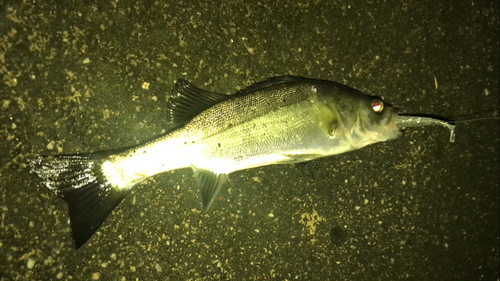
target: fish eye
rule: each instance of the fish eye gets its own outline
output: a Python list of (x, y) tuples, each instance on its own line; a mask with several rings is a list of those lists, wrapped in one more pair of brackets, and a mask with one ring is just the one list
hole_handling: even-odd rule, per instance
[(382, 112), (384, 108), (384, 102), (378, 99), (373, 99), (371, 103), (372, 110), (376, 113), (380, 113)]

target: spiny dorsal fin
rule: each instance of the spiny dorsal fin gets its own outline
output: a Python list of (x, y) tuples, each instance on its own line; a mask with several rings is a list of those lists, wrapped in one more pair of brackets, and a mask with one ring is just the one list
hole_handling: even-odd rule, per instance
[(216, 104), (231, 98), (231, 96), (207, 91), (197, 87), (184, 80), (178, 80), (175, 85), (170, 100), (169, 108), (170, 120), (177, 125), (184, 124), (188, 122), (201, 112), (215, 105)]
[(182, 125), (188, 122), (203, 111), (223, 101), (236, 97), (240, 97), (275, 85), (297, 80), (306, 80), (306, 78), (291, 76), (281, 76), (270, 78), (264, 81), (253, 84), (248, 87), (243, 89), (232, 95), (227, 95), (208, 91), (201, 89), (182, 79), (178, 80), (175, 85), (171, 95), (168, 111), (169, 109), (170, 120), (177, 125)]
[(288, 82), (299, 80), (307, 80), (307, 78), (305, 78), (294, 76), (288, 75), (286, 76), (282, 76), (272, 77), (260, 82), (255, 83), (239, 91), (234, 95), (236, 96), (240, 96), (252, 93), (272, 86)]

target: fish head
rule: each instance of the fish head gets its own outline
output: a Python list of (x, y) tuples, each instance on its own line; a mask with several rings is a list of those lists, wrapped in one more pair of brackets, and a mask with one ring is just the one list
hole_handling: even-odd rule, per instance
[(349, 87), (337, 84), (334, 88), (330, 87), (328, 94), (324, 96), (327, 103), (327, 107), (332, 111), (333, 118), (332, 127), (333, 137), (338, 137), (350, 142), (352, 149), (357, 149), (373, 143), (381, 142), (397, 138), (402, 134), (396, 123), (398, 119), (398, 110), (378, 97), (374, 96), (366, 95)]
[(366, 96), (358, 100), (356, 118), (351, 126), (351, 133), (352, 141), (360, 147), (370, 144), (395, 139), (401, 135), (401, 132), (396, 123), (398, 119), (398, 109), (389, 104), (384, 102), (381, 98), (374, 96)]

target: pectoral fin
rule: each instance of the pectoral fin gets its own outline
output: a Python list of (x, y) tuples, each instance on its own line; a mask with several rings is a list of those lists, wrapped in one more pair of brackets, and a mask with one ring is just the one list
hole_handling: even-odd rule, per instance
[(211, 171), (201, 169), (193, 168), (197, 182), (197, 184), (201, 191), (201, 196), (203, 209), (206, 213), (210, 207), (213, 202), (216, 198), (223, 184), (227, 181), (228, 177), (227, 174), (217, 174)]

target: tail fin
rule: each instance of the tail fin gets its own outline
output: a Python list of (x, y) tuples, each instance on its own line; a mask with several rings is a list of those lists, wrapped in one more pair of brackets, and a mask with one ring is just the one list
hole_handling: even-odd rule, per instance
[(36, 173), (46, 187), (68, 203), (73, 238), (77, 249), (87, 242), (117, 205), (130, 193), (132, 185), (125, 188), (117, 188), (103, 175), (102, 164), (109, 160), (109, 154), (100, 154), (63, 155), (43, 156), (34, 159), (31, 163), (31, 172)]

